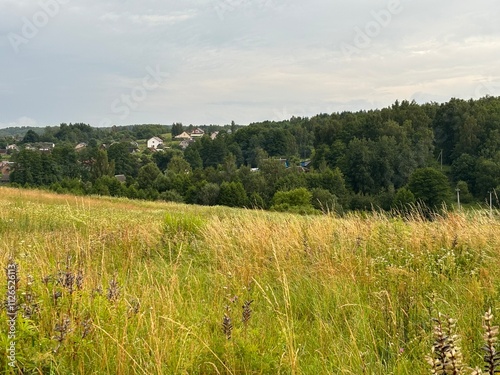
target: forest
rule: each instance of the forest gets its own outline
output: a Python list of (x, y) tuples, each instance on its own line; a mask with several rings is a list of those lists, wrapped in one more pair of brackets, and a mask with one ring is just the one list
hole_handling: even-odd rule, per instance
[[(61, 193), (109, 195), (140, 199), (182, 202), (193, 204), (256, 208), (303, 213), (328, 212), (342, 213), (350, 210), (403, 209), (417, 203), (430, 209), (440, 209), (444, 205), (456, 204), (458, 190), (461, 204), (472, 205), (484, 203), (490, 192), (496, 192), (500, 186), (500, 97), (488, 97), (475, 100), (452, 99), (445, 103), (396, 102), (389, 107), (376, 110), (322, 114), (311, 117), (293, 117), (286, 121), (253, 123), (249, 125), (199, 126), (206, 134), (183, 150), (174, 140), (162, 150), (154, 151), (134, 146), (137, 141), (156, 136), (169, 139), (196, 127), (178, 123), (170, 126), (154, 125), (96, 128), (86, 124), (63, 124), (38, 130), (29, 129), (22, 138), (15, 139), (6, 135), (0, 139), (0, 149), (15, 141), (20, 148), (9, 156), (14, 163), (9, 182), (12, 186), (46, 188)], [(22, 147), (37, 142), (52, 142), (55, 146), (50, 153)], [(85, 141), (86, 148), (76, 151), (75, 145)], [(120, 181), (116, 175), (125, 175), (125, 181)]]

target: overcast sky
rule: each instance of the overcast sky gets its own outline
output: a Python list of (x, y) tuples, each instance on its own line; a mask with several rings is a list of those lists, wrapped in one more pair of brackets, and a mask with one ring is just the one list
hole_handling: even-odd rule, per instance
[(0, 127), (57, 125), (62, 122), (84, 122), (93, 126), (181, 122), (185, 124), (228, 124), (233, 120), (239, 124), (349, 110), (383, 108), (398, 99), (445, 102), (453, 97), (468, 99), (500, 94), (500, 3), (496, 0), (399, 0), (140, 0), (0, 0)]

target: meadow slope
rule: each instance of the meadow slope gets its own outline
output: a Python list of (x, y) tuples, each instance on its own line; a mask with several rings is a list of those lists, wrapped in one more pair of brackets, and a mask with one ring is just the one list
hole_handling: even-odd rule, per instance
[[(482, 316), (490, 307), (494, 313), (500, 306), (498, 295), (500, 288), (500, 221), (481, 212), (450, 213), (432, 222), (392, 218), (379, 214), (352, 214), (342, 218), (326, 216), (303, 216), (217, 207), (203, 207), (108, 198), (57, 195), (41, 191), (0, 188), (0, 260), (4, 269), (12, 258), (18, 265), (18, 316), (16, 330), (16, 364), (28, 374), (430, 374), (424, 358), (432, 346), (432, 317), (441, 312), (457, 319), (465, 363), (476, 366), (482, 362)], [(8, 347), (6, 309), (0, 313), (0, 342)], [(11, 371), (4, 355), (0, 359), (1, 371)], [(5, 292), (8, 280), (2, 276), (0, 287)]]

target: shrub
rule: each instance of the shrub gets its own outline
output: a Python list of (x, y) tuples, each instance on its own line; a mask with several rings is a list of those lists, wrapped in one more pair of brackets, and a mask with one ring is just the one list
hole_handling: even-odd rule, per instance
[(273, 206), (276, 205), (288, 204), (290, 206), (311, 206), (312, 197), (312, 193), (305, 188), (299, 188), (294, 190), (286, 191), (280, 191), (276, 192), (272, 200)]
[(411, 206), (415, 204), (415, 197), (413, 193), (409, 190), (407, 188), (403, 187), (398, 190), (394, 198), (392, 207), (399, 210), (406, 210), (410, 208)]
[(428, 208), (433, 209), (439, 208), (444, 203), (450, 202), (450, 187), (446, 176), (441, 172), (432, 168), (422, 168), (417, 170), (410, 176), (409, 187), (410, 191), (414, 194), (416, 200), (418, 200), (425, 204)]
[(323, 212), (333, 212), (338, 211), (342, 206), (338, 207), (339, 205), (337, 197), (329, 191), (321, 188), (317, 188), (312, 190), (312, 204), (314, 208), (322, 211)]
[(243, 207), (248, 204), (247, 196), (244, 188), (241, 182), (223, 182), (220, 187), (219, 204), (231, 207)]
[(168, 190), (160, 194), (160, 199), (164, 200), (165, 201), (172, 202), (183, 203), (184, 200), (182, 196), (175, 190)]
[(311, 214), (316, 212), (314, 208), (311, 203), (313, 194), (305, 188), (299, 188), (294, 190), (286, 191), (280, 191), (276, 192), (272, 200), (271, 210), (279, 211), (284, 212), (290, 212), (302, 214)]

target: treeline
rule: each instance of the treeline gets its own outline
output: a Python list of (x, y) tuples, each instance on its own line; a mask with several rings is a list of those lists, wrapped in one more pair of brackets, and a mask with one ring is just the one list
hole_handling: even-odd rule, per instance
[[(487, 97), (479, 100), (451, 100), (445, 104), (429, 103), (421, 105), (414, 102), (402, 101), (380, 110), (323, 114), (310, 118), (293, 117), (289, 121), (256, 123), (248, 126), (205, 127), (206, 135), (183, 151), (174, 147), (160, 152), (130, 153), (130, 140), (158, 135), (167, 130), (178, 134), (190, 128), (177, 124), (167, 128), (141, 127), (122, 129), (100, 129), (81, 124), (48, 128), (38, 138), (42, 141), (56, 140), (56, 147), (50, 155), (24, 149), (12, 158), (17, 164), (11, 176), (11, 183), (33, 186), (48, 186), (57, 191), (84, 194), (105, 194), (147, 199), (160, 199), (208, 205), (217, 204), (244, 207), (256, 207), (307, 212), (317, 209), (343, 211), (348, 209), (401, 208), (418, 201), (432, 207), (451, 202), (458, 186), (463, 203), (483, 202), (488, 192), (500, 186), (500, 98)], [(88, 142), (89, 146), (81, 152), (76, 152), (73, 145), (78, 142)], [(120, 182), (114, 175), (126, 175), (126, 182)], [(104, 150), (99, 145), (118, 141)], [(214, 140), (207, 135), (219, 131)]]
[(82, 142), (95, 146), (99, 144), (108, 144), (117, 141), (129, 141), (137, 139), (144, 139), (152, 137), (158, 134), (166, 133), (170, 130), (171, 126), (163, 125), (144, 125), (114, 126), (110, 128), (96, 128), (84, 123), (69, 124), (63, 123), (59, 126), (47, 127), (43, 129), (36, 129), (30, 128), (24, 132), (24, 136), (20, 137), (17, 135), (17, 140), (12, 136), (6, 136), (0, 139), (0, 145), (15, 141), (19, 144), (42, 142), (62, 143), (63, 142), (75, 144)]

